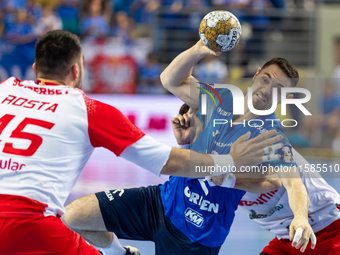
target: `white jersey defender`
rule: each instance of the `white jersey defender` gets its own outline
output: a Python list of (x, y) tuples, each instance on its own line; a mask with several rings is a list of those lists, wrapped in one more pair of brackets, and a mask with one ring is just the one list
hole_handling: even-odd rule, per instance
[[(258, 223), (262, 227), (274, 233), (278, 239), (289, 239), (289, 226), (293, 218), (293, 213), (289, 205), (287, 191), (282, 185), (281, 188), (277, 190), (263, 194), (254, 194), (247, 192), (242, 199), (239, 205), (247, 212), (250, 218)], [(310, 199), (309, 214), (309, 222), (315, 233), (323, 229), (340, 218), (340, 212), (337, 207), (340, 202), (340, 195), (316, 172), (310, 171), (310, 167), (305, 168), (306, 165), (310, 165), (308, 161), (301, 156), (295, 149), (292, 150), (295, 160), (295, 161), (300, 168), (301, 178), (307, 190)]]
[(62, 216), (64, 212), (64, 203), (68, 196), (95, 147), (104, 147), (121, 156), (140, 165), (145, 149), (151, 153), (156, 151), (159, 156), (161, 151), (163, 156), (149, 161), (151, 167), (143, 166), (158, 175), (169, 156), (171, 148), (161, 144), (147, 136), (132, 124), (115, 108), (94, 100), (87, 98), (81, 90), (62, 85), (46, 83), (42, 86), (32, 81), (20, 81), (13, 77), (0, 84), (0, 194), (23, 196), (40, 202), (46, 205), (44, 215)]

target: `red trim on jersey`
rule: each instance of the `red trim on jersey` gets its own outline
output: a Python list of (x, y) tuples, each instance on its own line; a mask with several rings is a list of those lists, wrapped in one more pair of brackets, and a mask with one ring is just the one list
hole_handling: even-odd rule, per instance
[(36, 215), (43, 216), (43, 212), (47, 211), (44, 209), (49, 206), (46, 204), (41, 203), (35, 200), (22, 196), (12, 195), (8, 195), (0, 194), (0, 217), (30, 217), (34, 215)]
[(241, 200), (239, 204), (239, 206), (253, 206), (254, 204), (257, 205), (261, 205), (267, 203), (275, 194), (278, 190), (274, 190), (266, 193), (260, 194), (258, 198), (254, 201)]
[(130, 145), (136, 142), (145, 135), (143, 132), (134, 125), (117, 109), (111, 106), (95, 100), (89, 98), (84, 95), (85, 102), (87, 107), (88, 119), (89, 131), (89, 135), (92, 146), (97, 147), (103, 147), (108, 149), (113, 152), (118, 156)]
[(279, 240), (275, 238), (271, 241), (270, 241), (269, 245), (264, 248), (262, 252), (271, 255), (284, 255), (288, 254), (293, 255), (302, 255), (300, 254), (309, 255), (336, 255), (340, 254), (340, 219), (338, 219), (322, 230), (315, 233), (317, 240), (316, 247), (312, 250), (310, 241), (304, 253), (300, 253), (300, 250), (296, 249), (291, 246), (291, 242), (287, 239), (283, 239)]

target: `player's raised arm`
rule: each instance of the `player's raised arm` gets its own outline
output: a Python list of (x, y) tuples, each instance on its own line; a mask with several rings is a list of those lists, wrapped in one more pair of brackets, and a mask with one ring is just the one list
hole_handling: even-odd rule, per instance
[(207, 55), (213, 55), (217, 56), (221, 54), (221, 52), (215, 52), (207, 48), (200, 40), (192, 47), (178, 55), (167, 67), (162, 73), (160, 77), (162, 83), (165, 88), (186, 103), (192, 107), (197, 108), (199, 107), (199, 90), (195, 88), (199, 86), (198, 80), (193, 77), (192, 74), (193, 67), (197, 64), (197, 62)]

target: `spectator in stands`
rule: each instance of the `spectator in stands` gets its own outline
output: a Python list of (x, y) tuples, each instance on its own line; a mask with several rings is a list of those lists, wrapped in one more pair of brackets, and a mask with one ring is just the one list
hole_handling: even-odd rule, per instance
[(69, 31), (73, 33), (78, 34), (79, 30), (78, 17), (78, 7), (80, 0), (59, 0), (58, 3), (59, 3), (59, 7), (57, 11), (62, 21), (63, 25), (63, 29)]
[(24, 44), (29, 43), (35, 40), (36, 36), (31, 25), (28, 21), (28, 12), (24, 9), (18, 9), (16, 12), (16, 19), (15, 23), (11, 26), (7, 32), (6, 36), (9, 41), (16, 44)]
[(25, 9), (26, 7), (26, 2), (23, 0), (3, 0), (1, 3), (0, 8), (1, 6), (1, 14), (4, 28), (5, 32), (9, 31), (11, 28), (16, 22), (16, 13), (17, 9)]
[(332, 76), (334, 83), (336, 86), (336, 90), (339, 95), (340, 93), (340, 37), (339, 37), (335, 39), (335, 49), (334, 53), (336, 66), (335, 65), (334, 69), (332, 73)]
[(332, 142), (332, 149), (337, 152), (340, 153), (340, 128), (338, 128), (337, 133), (335, 138)]
[(162, 7), (163, 6), (167, 8), (165, 13), (162, 15), (164, 19), (164, 25), (166, 29), (171, 29), (181, 27), (184, 25), (177, 21), (182, 18), (184, 17), (179, 13), (182, 11), (184, 3), (184, 0), (161, 0)]
[(133, 24), (131, 20), (126, 12), (121, 11), (115, 14), (115, 25), (113, 26), (112, 33), (111, 31), (112, 36), (120, 38), (124, 41), (127, 42), (131, 39), (131, 34), (133, 30)]
[(3, 0), (1, 4), (3, 6), (1, 7), (7, 8), (14, 9), (12, 8), (17, 9), (25, 9), (27, 6), (26, 0)]
[(195, 67), (194, 72), (194, 76), (198, 78), (200, 81), (204, 82), (208, 81), (205, 79), (209, 79), (209, 83), (223, 83), (225, 82), (227, 77), (228, 77), (228, 72), (227, 65), (223, 62), (214, 56), (212, 55), (208, 55)]
[(138, 83), (137, 93), (142, 94), (163, 94), (166, 92), (165, 91), (160, 81), (160, 75), (162, 71), (162, 69), (159, 63), (158, 64), (158, 59), (156, 55), (152, 53), (148, 53), (147, 59), (146, 63), (139, 68), (139, 85)]
[(153, 15), (155, 11), (159, 6), (160, 8), (160, 0), (134, 0), (130, 6), (130, 12), (134, 19), (136, 24), (138, 25), (142, 24), (146, 24), (151, 25), (154, 17), (154, 15)]
[(81, 35), (84, 37), (90, 36), (93, 37), (104, 37), (108, 36), (109, 32), (109, 26), (108, 22), (102, 13), (103, 13), (102, 6), (102, 1), (100, 0), (93, 0), (90, 2), (89, 9), (89, 14), (86, 16), (84, 18), (81, 22)]
[(306, 127), (308, 131), (309, 136), (311, 137), (313, 136), (313, 132), (317, 127), (321, 127), (324, 132), (323, 132), (322, 146), (330, 147), (334, 139), (337, 135), (338, 131), (338, 127), (340, 123), (340, 97), (336, 92), (334, 84), (329, 80), (325, 85), (323, 94), (320, 99), (320, 106), (321, 112), (317, 114), (313, 114), (313, 118), (310, 118), (306, 123)]
[(53, 6), (49, 4), (46, 4), (43, 8), (43, 15), (38, 21), (36, 28), (36, 34), (39, 36), (44, 34), (52, 30), (55, 30), (62, 29), (62, 23), (61, 18), (54, 14), (53, 10)]
[[(183, 39), (187, 41), (192, 45), (196, 43), (197, 41), (197, 32), (200, 25), (202, 19), (207, 13), (207, 1), (205, 0), (186, 0), (184, 1), (184, 5), (185, 13), (186, 13), (185, 17), (188, 21), (185, 21), (186, 27), (184, 28), (188, 31), (183, 31)], [(187, 38), (184, 38), (186, 34)]]
[(229, 10), (233, 10), (233, 14), (235, 9), (242, 9), (246, 8), (247, 5), (249, 1), (247, 0), (212, 0), (212, 5), (218, 8)]
[(172, 13), (179, 13), (182, 9), (184, 4), (184, 0), (162, 0), (162, 4), (165, 6), (170, 6), (170, 9)]
[(136, 37), (152, 37), (153, 35), (153, 31), (149, 28), (154, 24), (155, 18), (155, 11), (159, 8), (161, 4), (160, 0), (134, 0), (130, 6), (130, 13), (133, 19), (135, 26), (134, 30), (135, 30)]
[(206, 0), (186, 0), (185, 2), (185, 6), (189, 11), (189, 27), (194, 30), (197, 30), (197, 27), (199, 27), (201, 21), (204, 16), (206, 15), (207, 11), (207, 7), (208, 5)]
[(248, 3), (247, 8), (250, 12), (246, 19), (250, 24), (252, 28), (253, 37), (248, 40), (246, 44), (246, 48), (245, 51), (246, 55), (255, 58), (263, 58), (265, 51), (265, 44), (264, 44), (266, 32), (267, 32), (270, 24), (270, 20), (266, 12), (266, 10), (270, 9), (272, 6), (271, 2), (267, 0), (253, 0)]
[(29, 16), (30, 23), (33, 25), (37, 25), (38, 20), (43, 17), (43, 12), (41, 4), (35, 0), (27, 0), (27, 9)]
[[(108, 24), (112, 23), (111, 22), (112, 14), (113, 10), (112, 8), (112, 4), (110, 0), (100, 0), (101, 10), (101, 15), (104, 16)], [(81, 2), (79, 17), (81, 21), (89, 15), (91, 6), (92, 0), (85, 0)]]
[(187, 26), (186, 21), (182, 22), (186, 17), (181, 13), (184, 4), (184, 0), (161, 0), (161, 3), (164, 8), (162, 12), (160, 13), (159, 17), (161, 22), (156, 25), (159, 26), (158, 32), (160, 31), (159, 37), (162, 38), (159, 48), (157, 52), (161, 57), (163, 51), (167, 51), (167, 55), (172, 56), (171, 58), (173, 58), (177, 55), (182, 51), (181, 47), (173, 43), (176, 38), (183, 38), (184, 43), (187, 39)]

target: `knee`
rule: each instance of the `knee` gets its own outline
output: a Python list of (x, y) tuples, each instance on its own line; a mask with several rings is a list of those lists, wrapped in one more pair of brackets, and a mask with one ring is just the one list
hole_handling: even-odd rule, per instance
[(69, 204), (65, 207), (66, 211), (62, 218), (65, 224), (70, 228), (76, 230), (78, 229), (81, 230), (87, 225), (90, 216), (93, 211), (94, 204), (97, 200), (94, 195), (89, 195), (75, 200)]
[(66, 212), (65, 213), (62, 217), (62, 219), (67, 226), (72, 229), (80, 228), (79, 227), (79, 221), (81, 218), (79, 214), (80, 212), (81, 214), (81, 204), (77, 201), (78, 199), (68, 204), (65, 208)]

